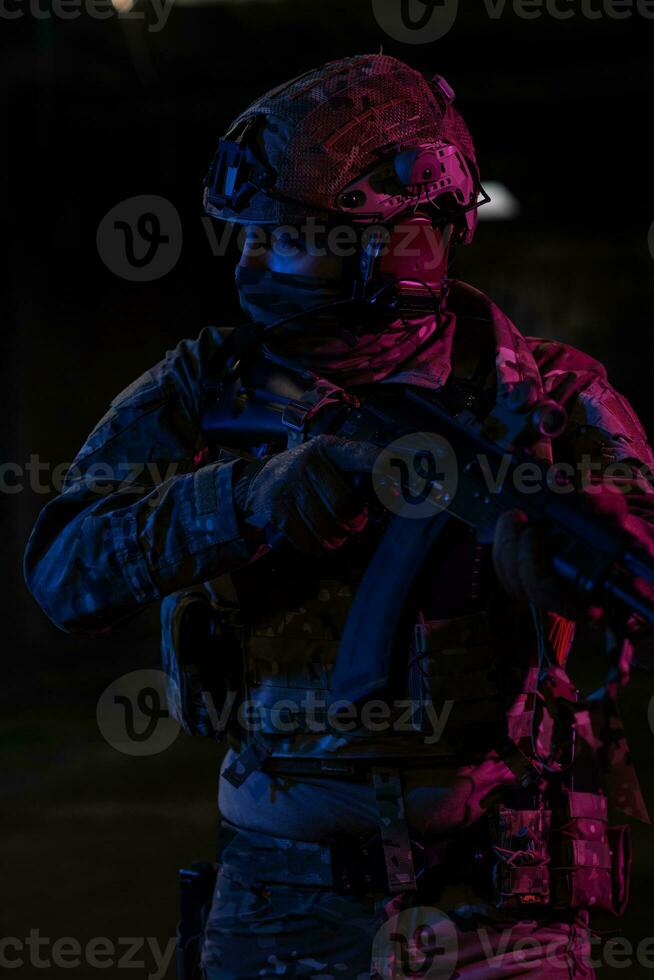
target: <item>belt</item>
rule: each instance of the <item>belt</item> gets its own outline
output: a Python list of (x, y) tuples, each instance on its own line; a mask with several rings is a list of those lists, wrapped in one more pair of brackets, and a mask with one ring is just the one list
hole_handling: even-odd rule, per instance
[[(335, 838), (329, 842), (330, 864), (332, 875), (332, 886), (338, 894), (359, 894), (367, 892), (389, 894), (392, 890), (389, 881), (381, 833), (376, 831), (366, 837), (349, 837)], [(434, 873), (437, 869), (441, 882), (448, 876), (445, 872), (454, 868), (452, 860), (455, 843), (451, 838), (432, 841), (410, 837), (409, 839), (417, 891), (421, 891), (428, 881), (433, 883)]]
[(444, 768), (458, 768), (463, 764), (461, 756), (452, 751), (447, 753), (406, 756), (398, 755), (359, 757), (338, 756), (318, 757), (269, 756), (261, 766), (264, 771), (279, 775), (298, 776), (329, 776), (346, 779), (369, 780), (373, 769), (381, 767), (392, 767), (409, 770)]
[[(367, 835), (338, 835), (321, 842), (299, 841), (239, 828), (223, 819), (221, 823), (219, 863), (224, 874), (248, 884), (280, 883), (328, 888), (342, 895), (387, 894), (391, 893), (385, 861), (383, 841), (379, 830)], [(409, 838), (416, 881), (416, 890), (475, 876), (475, 867), (480, 868), (488, 857), (488, 850), (472, 844), (464, 832), (454, 838)]]
[(294, 777), (327, 777), (368, 781), (375, 768), (390, 767), (411, 770), (441, 767), (456, 768), (476, 758), (470, 752), (464, 757), (452, 750), (414, 755), (362, 756), (287, 756), (273, 755), (273, 744), (258, 733), (240, 752), (236, 759), (222, 772), (222, 776), (236, 788), (240, 787), (254, 771), (259, 770), (278, 775)]
[[(299, 841), (251, 831), (233, 825), (223, 818), (220, 827), (219, 867), (221, 873), (246, 885), (264, 888), (271, 883), (329, 889), (340, 895), (376, 898), (392, 894), (385, 865), (383, 842), (379, 831), (364, 836), (342, 835), (320, 842)], [(438, 903), (441, 908), (455, 908), (462, 904), (469, 905), (473, 894), (475, 905), (483, 914), (504, 921), (518, 921), (525, 917), (545, 922), (576, 922), (580, 909), (549, 906), (498, 911), (494, 908), (492, 882), (493, 853), (482, 832), (474, 827), (462, 831), (455, 837), (437, 839), (409, 838), (415, 875), (415, 895), (426, 904)]]

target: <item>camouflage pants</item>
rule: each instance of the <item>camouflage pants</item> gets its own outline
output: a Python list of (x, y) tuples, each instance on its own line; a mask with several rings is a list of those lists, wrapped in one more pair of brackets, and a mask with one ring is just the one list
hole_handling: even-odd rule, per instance
[(313, 980), (399, 980), (416, 976), (432, 980), (480, 980), (515, 977), (591, 980), (590, 947), (586, 916), (583, 912), (569, 922), (499, 919), (498, 913), (483, 904), (450, 906), (445, 895), (413, 894), (384, 898), (341, 896), (323, 882), (331, 879), (325, 849), (316, 844), (303, 844), (241, 830), (224, 851), (205, 934), (203, 961), (204, 980), (252, 980), (263, 977), (301, 977)]

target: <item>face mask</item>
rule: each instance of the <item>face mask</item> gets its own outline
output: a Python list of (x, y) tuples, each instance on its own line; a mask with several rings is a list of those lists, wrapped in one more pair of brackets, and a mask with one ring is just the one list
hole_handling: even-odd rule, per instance
[[(289, 316), (295, 316), (286, 326), (271, 332), (264, 346), (266, 356), (278, 363), (311, 371), (322, 377), (332, 378), (339, 384), (364, 384), (386, 378), (433, 337), (438, 328), (438, 318), (433, 314), (410, 321), (396, 320), (386, 323), (384, 330), (368, 329), (362, 323), (355, 335), (343, 329), (343, 318), (348, 306), (339, 305), (318, 314), (317, 308), (329, 303), (338, 303), (350, 298), (343, 295), (341, 284), (322, 278), (275, 273), (266, 270), (237, 267), (236, 280), (242, 310), (257, 322), (272, 325)], [(438, 359), (446, 361), (448, 356), (446, 352)]]
[(309, 328), (313, 325), (325, 329), (331, 324), (337, 323), (342, 314), (338, 307), (322, 310), (325, 306), (346, 301), (349, 297), (341, 282), (305, 275), (294, 275), (238, 266), (234, 275), (242, 310), (255, 321), (269, 326), (288, 317), (294, 317), (289, 323), (289, 327)]

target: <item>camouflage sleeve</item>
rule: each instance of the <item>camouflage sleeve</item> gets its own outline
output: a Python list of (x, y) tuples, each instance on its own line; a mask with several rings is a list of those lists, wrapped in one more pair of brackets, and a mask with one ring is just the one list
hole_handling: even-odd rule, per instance
[(587, 355), (565, 344), (528, 338), (546, 390), (554, 399), (565, 406), (569, 414), (568, 426), (555, 451), (558, 459), (563, 459), (574, 467), (577, 486), (621, 491), (633, 518), (640, 519), (644, 537), (654, 539), (654, 456), (644, 428), (627, 399), (612, 387), (601, 364)]
[(120, 394), (92, 432), (68, 472), (62, 492), (45, 506), (29, 539), (25, 559), (25, 577), (30, 590), (53, 623), (67, 631), (93, 631), (105, 629), (139, 608), (172, 592), (213, 577), (248, 559), (248, 550), (240, 535), (232, 505), (232, 462), (195, 465), (204, 446), (200, 423), (201, 384), (208, 362), (222, 344), (219, 331), (207, 327), (195, 341), (185, 341)]

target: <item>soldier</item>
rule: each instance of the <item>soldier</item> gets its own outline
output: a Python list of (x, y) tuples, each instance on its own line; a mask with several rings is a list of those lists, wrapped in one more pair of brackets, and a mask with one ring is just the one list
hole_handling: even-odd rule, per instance
[[(523, 337), (486, 295), (447, 275), (453, 251), (472, 240), (482, 191), (472, 140), (443, 77), (428, 79), (391, 57), (367, 54), (331, 63), (272, 90), (243, 111), (221, 141), (205, 185), (206, 212), (246, 231), (236, 282), (247, 323), (235, 330), (210, 328), (178, 347), (116, 398), (77, 456), (63, 491), (41, 514), (26, 550), (26, 578), (35, 597), (56, 625), (67, 631), (100, 632), (160, 599), (173, 709), (186, 729), (229, 738), (220, 778), (221, 863), (204, 937), (202, 971), (207, 980), (272, 976), (314, 977), (486, 976), (591, 977), (588, 908), (622, 911), (629, 848), (624, 828), (607, 828), (607, 797), (599, 787), (597, 759), (565, 671), (576, 620), (606, 622), (606, 613), (583, 602), (554, 571), (546, 539), (517, 511), (500, 517), (492, 547), (461, 521), (447, 521), (417, 567), (407, 569), (404, 537), (392, 556), (407, 581), (391, 592), (368, 574), (389, 523), (369, 480), (382, 443), (394, 439), (394, 412), (406, 411), (402, 393), (407, 385), (437, 396), (453, 415), (489, 416), (500, 392), (524, 382), (567, 408), (568, 426), (554, 438), (533, 439), (534, 456), (571, 464), (580, 490), (579, 461), (591, 480), (594, 508), (652, 553), (654, 539), (648, 470), (653, 458), (641, 425), (598, 361), (562, 343)], [(391, 609), (396, 615), (389, 678), (363, 703), (337, 655), (349, 612), (363, 595), (357, 666), (365, 676), (370, 636)], [(621, 680), (628, 674), (629, 645), (615, 659)], [(622, 735), (615, 726), (612, 758), (624, 757)], [(150, 463), (138, 479), (125, 479), (133, 463)], [(217, 714), (235, 690), (227, 725)], [(352, 694), (334, 703), (335, 690)]]

